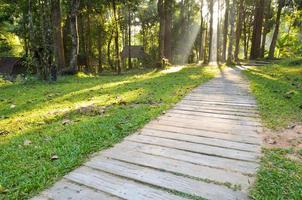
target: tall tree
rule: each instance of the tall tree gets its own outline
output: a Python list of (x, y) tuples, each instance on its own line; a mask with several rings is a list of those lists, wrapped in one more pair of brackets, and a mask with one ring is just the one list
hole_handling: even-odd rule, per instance
[(210, 50), (208, 50), (209, 54), (208, 61), (213, 61), (211, 60), (212, 56), (212, 48), (213, 32), (213, 9), (214, 3), (213, 1), (215, 0), (209, 0), (209, 8), (210, 16), (209, 31), (208, 49)]
[(131, 44), (132, 46), (131, 41), (131, 6), (132, 5), (128, 4), (128, 69), (132, 69), (131, 51)]
[(225, 12), (224, 21), (223, 40), (223, 44), (222, 57), (222, 61), (225, 62), (226, 60), (227, 44), (228, 30), (229, 14), (229, 0), (225, 0)]
[(158, 12), (160, 25), (159, 36), (159, 57), (161, 61), (165, 56), (165, 51), (164, 53), (165, 46), (164, 48), (165, 40), (165, 13), (164, 4), (164, 0), (158, 0)]
[(72, 44), (71, 45), (71, 53), (69, 66), (70, 70), (74, 71), (74, 72), (78, 70), (78, 64), (77, 59), (78, 61), (79, 47), (79, 38), (77, 20), (78, 11), (80, 3), (80, 0), (70, 0), (70, 28)]
[(52, 0), (52, 6), (51, 4), (52, 10), (52, 22), (53, 26), (54, 44), (54, 52), (56, 64), (59, 70), (60, 69), (64, 69), (65, 67), (65, 58), (63, 40), (62, 24), (61, 9), (61, 4), (60, 0)]
[(204, 42), (204, 26), (203, 11), (203, 0), (200, 0), (201, 4), (200, 9), (200, 17), (201, 15), (200, 21), (201, 19), (200, 24), (200, 37), (199, 41), (200, 39), (199, 52), (199, 60), (202, 60), (203, 56), (204, 44), (203, 40)]
[(121, 72), (120, 58), (119, 47), (119, 34), (118, 17), (118, 13), (117, 9), (116, 0), (112, 0), (113, 13), (114, 17), (114, 26), (115, 32), (114, 36), (115, 46), (116, 65), (116, 70), (119, 75)]
[(265, 0), (255, 0), (255, 9), (253, 30), (252, 41), (251, 51), (250, 55), (250, 59), (256, 59), (260, 57), (261, 53), (261, 39), (263, 24), (264, 12)]
[(165, 0), (164, 3), (164, 12), (165, 18), (164, 16), (165, 22), (165, 27), (164, 50), (165, 58), (167, 58), (170, 62), (172, 58), (172, 40), (171, 42), (172, 34), (172, 17), (173, 13), (172, 12), (172, 8), (173, 0)]
[(275, 49), (276, 45), (279, 32), (280, 22), (280, 21), (282, 10), (285, 4), (285, 0), (279, 0), (278, 7), (277, 15), (276, 19), (276, 23), (274, 32), (272, 40), (270, 47), (269, 54), (269, 58), (274, 58)]
[(235, 24), (234, 26), (235, 18), (235, 12), (236, 0), (233, 0), (233, 2), (231, 6), (230, 15), (230, 22), (231, 28), (229, 36), (229, 40), (228, 51), (227, 63), (230, 64), (233, 62), (233, 46), (235, 31), (234, 32), (235, 26), (234, 28)]
[(236, 33), (236, 37), (235, 48), (234, 57), (235, 61), (238, 61), (239, 59), (240, 42), (242, 29), (243, 14), (244, 10), (244, 5), (243, 7), (244, 0), (239, 0), (239, 3), (237, 7), (237, 20)]
[(264, 58), (265, 51), (266, 37), (269, 32), (271, 27), (270, 23), (271, 13), (271, 0), (268, 0), (266, 3), (265, 8), (265, 12), (264, 16), (265, 14), (264, 20), (263, 31), (261, 45), (261, 53), (260, 57), (263, 58)]

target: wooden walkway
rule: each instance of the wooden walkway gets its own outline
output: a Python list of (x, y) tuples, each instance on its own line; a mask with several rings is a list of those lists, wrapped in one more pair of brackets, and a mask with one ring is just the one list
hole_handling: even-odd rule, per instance
[(255, 99), (249, 94), (248, 83), (242, 76), (240, 71), (228, 67), (216, 78), (196, 88), (172, 109), (162, 116), (148, 124), (136, 134), (128, 137), (121, 143), (110, 149), (97, 154), (81, 167), (71, 172), (49, 189), (41, 193), (35, 200), (54, 199), (58, 200), (75, 199), (106, 199), (131, 199), (140, 200), (151, 199), (158, 200), (197, 199), (237, 199), (241, 200), (248, 199), (248, 189), (253, 180), (253, 176), (257, 170), (261, 149), (261, 139), (259, 135), (261, 127), (256, 106)]

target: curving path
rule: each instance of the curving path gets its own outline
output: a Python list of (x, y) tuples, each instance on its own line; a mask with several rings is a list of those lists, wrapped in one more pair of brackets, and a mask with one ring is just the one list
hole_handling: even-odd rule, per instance
[(54, 199), (58, 200), (73, 199), (135, 199), (139, 200), (152, 199), (156, 200), (199, 199), (239, 199), (248, 199), (248, 188), (253, 181), (253, 177), (259, 165), (259, 158), (261, 154), (261, 139), (259, 134), (261, 127), (255, 100), (250, 94), (248, 82), (242, 76), (240, 70), (225, 68), (218, 77), (195, 89), (173, 108), (157, 119), (151, 122), (135, 134), (126, 138), (123, 142), (108, 150), (100, 152), (93, 157), (81, 167), (71, 172), (53, 186), (33, 199)]

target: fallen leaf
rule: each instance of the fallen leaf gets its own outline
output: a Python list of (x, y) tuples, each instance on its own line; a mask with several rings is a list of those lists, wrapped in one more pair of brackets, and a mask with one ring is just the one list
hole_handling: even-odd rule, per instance
[(67, 119), (65, 119), (62, 121), (62, 125), (67, 125), (71, 123), (71, 120)]
[(24, 146), (28, 146), (29, 145), (33, 143), (29, 140), (25, 140), (23, 144)]
[(4, 130), (0, 130), (0, 135), (8, 135), (9, 133), (9, 131)]
[(51, 158), (51, 160), (55, 161), (53, 160), (58, 160), (60, 158), (56, 155), (52, 155)]
[(8, 190), (4, 188), (4, 187), (0, 185), (0, 194), (3, 194), (8, 192)]

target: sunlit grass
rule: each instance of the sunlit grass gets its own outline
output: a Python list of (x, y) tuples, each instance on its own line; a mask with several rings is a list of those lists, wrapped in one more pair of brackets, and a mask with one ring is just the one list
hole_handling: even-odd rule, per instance
[(256, 67), (245, 72), (251, 81), (252, 92), (253, 91), (257, 99), (258, 104), (261, 112), (261, 116), (263, 121), (267, 127), (275, 129), (285, 127), (291, 123), (302, 122), (302, 64), (298, 65), (290, 65), (290, 61), (283, 61), (283, 62), (266, 66)]
[[(25, 199), (34, 195), (57, 180), (68, 172), (81, 164), (92, 153), (111, 146), (136, 130), (174, 104), (184, 95), (194, 87), (212, 78), (217, 71), (216, 67), (187, 67), (179, 71), (171, 73), (163, 73), (159, 71), (146, 71), (139, 74), (128, 74), (120, 76), (105, 76), (95, 77), (80, 75), (80, 77), (63, 77), (56, 83), (48, 83), (35, 81), (22, 84), (12, 83), (2, 85), (0, 97), (0, 131), (6, 130), (6, 134), (0, 136), (0, 199)], [(78, 112), (78, 108), (92, 106), (106, 108), (102, 114), (87, 114)], [(52, 155), (57, 155), (60, 159), (51, 161)], [(69, 123), (64, 125), (67, 119)]]
[[(290, 124), (302, 124), (302, 62), (295, 64), (290, 64), (294, 61), (285, 60), (277, 63), (266, 66), (256, 67), (247, 71), (246, 73), (251, 82), (252, 90), (256, 97), (260, 109), (260, 113), (264, 124), (269, 128), (280, 130)], [(251, 194), (252, 198), (257, 200), (268, 199), (300, 200), (302, 195), (302, 163), (286, 157), (291, 154), (299, 154), (302, 150), (298, 150), (298, 152), (292, 149), (286, 149), (276, 148), (274, 149), (264, 149), (264, 155), (261, 161), (261, 166), (258, 171), (255, 185), (252, 189)]]

